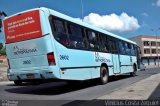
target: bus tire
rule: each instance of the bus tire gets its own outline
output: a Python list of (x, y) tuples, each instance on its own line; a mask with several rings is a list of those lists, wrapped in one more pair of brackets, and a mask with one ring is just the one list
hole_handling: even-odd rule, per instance
[(109, 73), (108, 75), (108, 70), (105, 66), (101, 66), (100, 71), (100, 84), (106, 84), (108, 81)]
[(13, 82), (15, 83), (14, 84), (18, 86), (21, 85), (22, 85), (22, 81), (17, 80)]
[(137, 70), (136, 65), (133, 65), (133, 72), (130, 73), (131, 78), (132, 77), (135, 77), (136, 75)]

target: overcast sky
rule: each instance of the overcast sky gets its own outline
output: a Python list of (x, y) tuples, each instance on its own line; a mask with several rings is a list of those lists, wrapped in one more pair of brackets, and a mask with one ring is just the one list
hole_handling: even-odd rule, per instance
[[(1, 11), (5, 11), (7, 15), (11, 15), (25, 10), (40, 7), (45, 7), (50, 8), (57, 11), (77, 19), (83, 20), (83, 21), (101, 28), (119, 35), (120, 36), (128, 38), (134, 36), (143, 34), (144, 35), (155, 35), (155, 32), (150, 30), (152, 29), (157, 30), (160, 26), (160, 0), (82, 0), (83, 6), (83, 14), (82, 16), (81, 0), (13, 0), (15, 1), (7, 0), (0, 0), (0, 9)], [(3, 42), (3, 35), (1, 32), (0, 37), (0, 42)], [(160, 31), (158, 31), (158, 35), (160, 35)]]

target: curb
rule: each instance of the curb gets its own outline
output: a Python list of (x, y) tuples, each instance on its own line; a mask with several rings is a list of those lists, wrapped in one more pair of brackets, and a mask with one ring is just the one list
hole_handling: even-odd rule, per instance
[(116, 100), (114, 99), (127, 100), (125, 99), (134, 100), (145, 100), (149, 99), (149, 98), (155, 90), (157, 90), (158, 85), (159, 87), (160, 81), (160, 73), (158, 74), (156, 74), (149, 77), (141, 80), (126, 87), (118, 89), (108, 94), (106, 94), (96, 99), (111, 99)]

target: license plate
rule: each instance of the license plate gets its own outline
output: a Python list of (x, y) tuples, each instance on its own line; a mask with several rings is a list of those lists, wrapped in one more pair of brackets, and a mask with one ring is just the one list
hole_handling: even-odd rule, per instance
[(34, 74), (27, 74), (26, 77), (27, 75), (27, 79), (34, 79), (34, 77), (35, 79)]

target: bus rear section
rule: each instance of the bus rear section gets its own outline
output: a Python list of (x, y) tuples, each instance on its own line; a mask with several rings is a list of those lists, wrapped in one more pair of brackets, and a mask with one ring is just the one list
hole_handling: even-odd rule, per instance
[(56, 61), (56, 55), (54, 45), (49, 32), (49, 28), (47, 28), (47, 12), (41, 10), (42, 9), (33, 9), (35, 10), (31, 10), (20, 13), (7, 18), (3, 21), (4, 27), (5, 41), (6, 45), (6, 49), (8, 60), (9, 65), (8, 74), (8, 79), (15, 82), (15, 84), (20, 84), (24, 81), (30, 81), (40, 79), (51, 79), (60, 78), (60, 74), (57, 65), (58, 65)]

